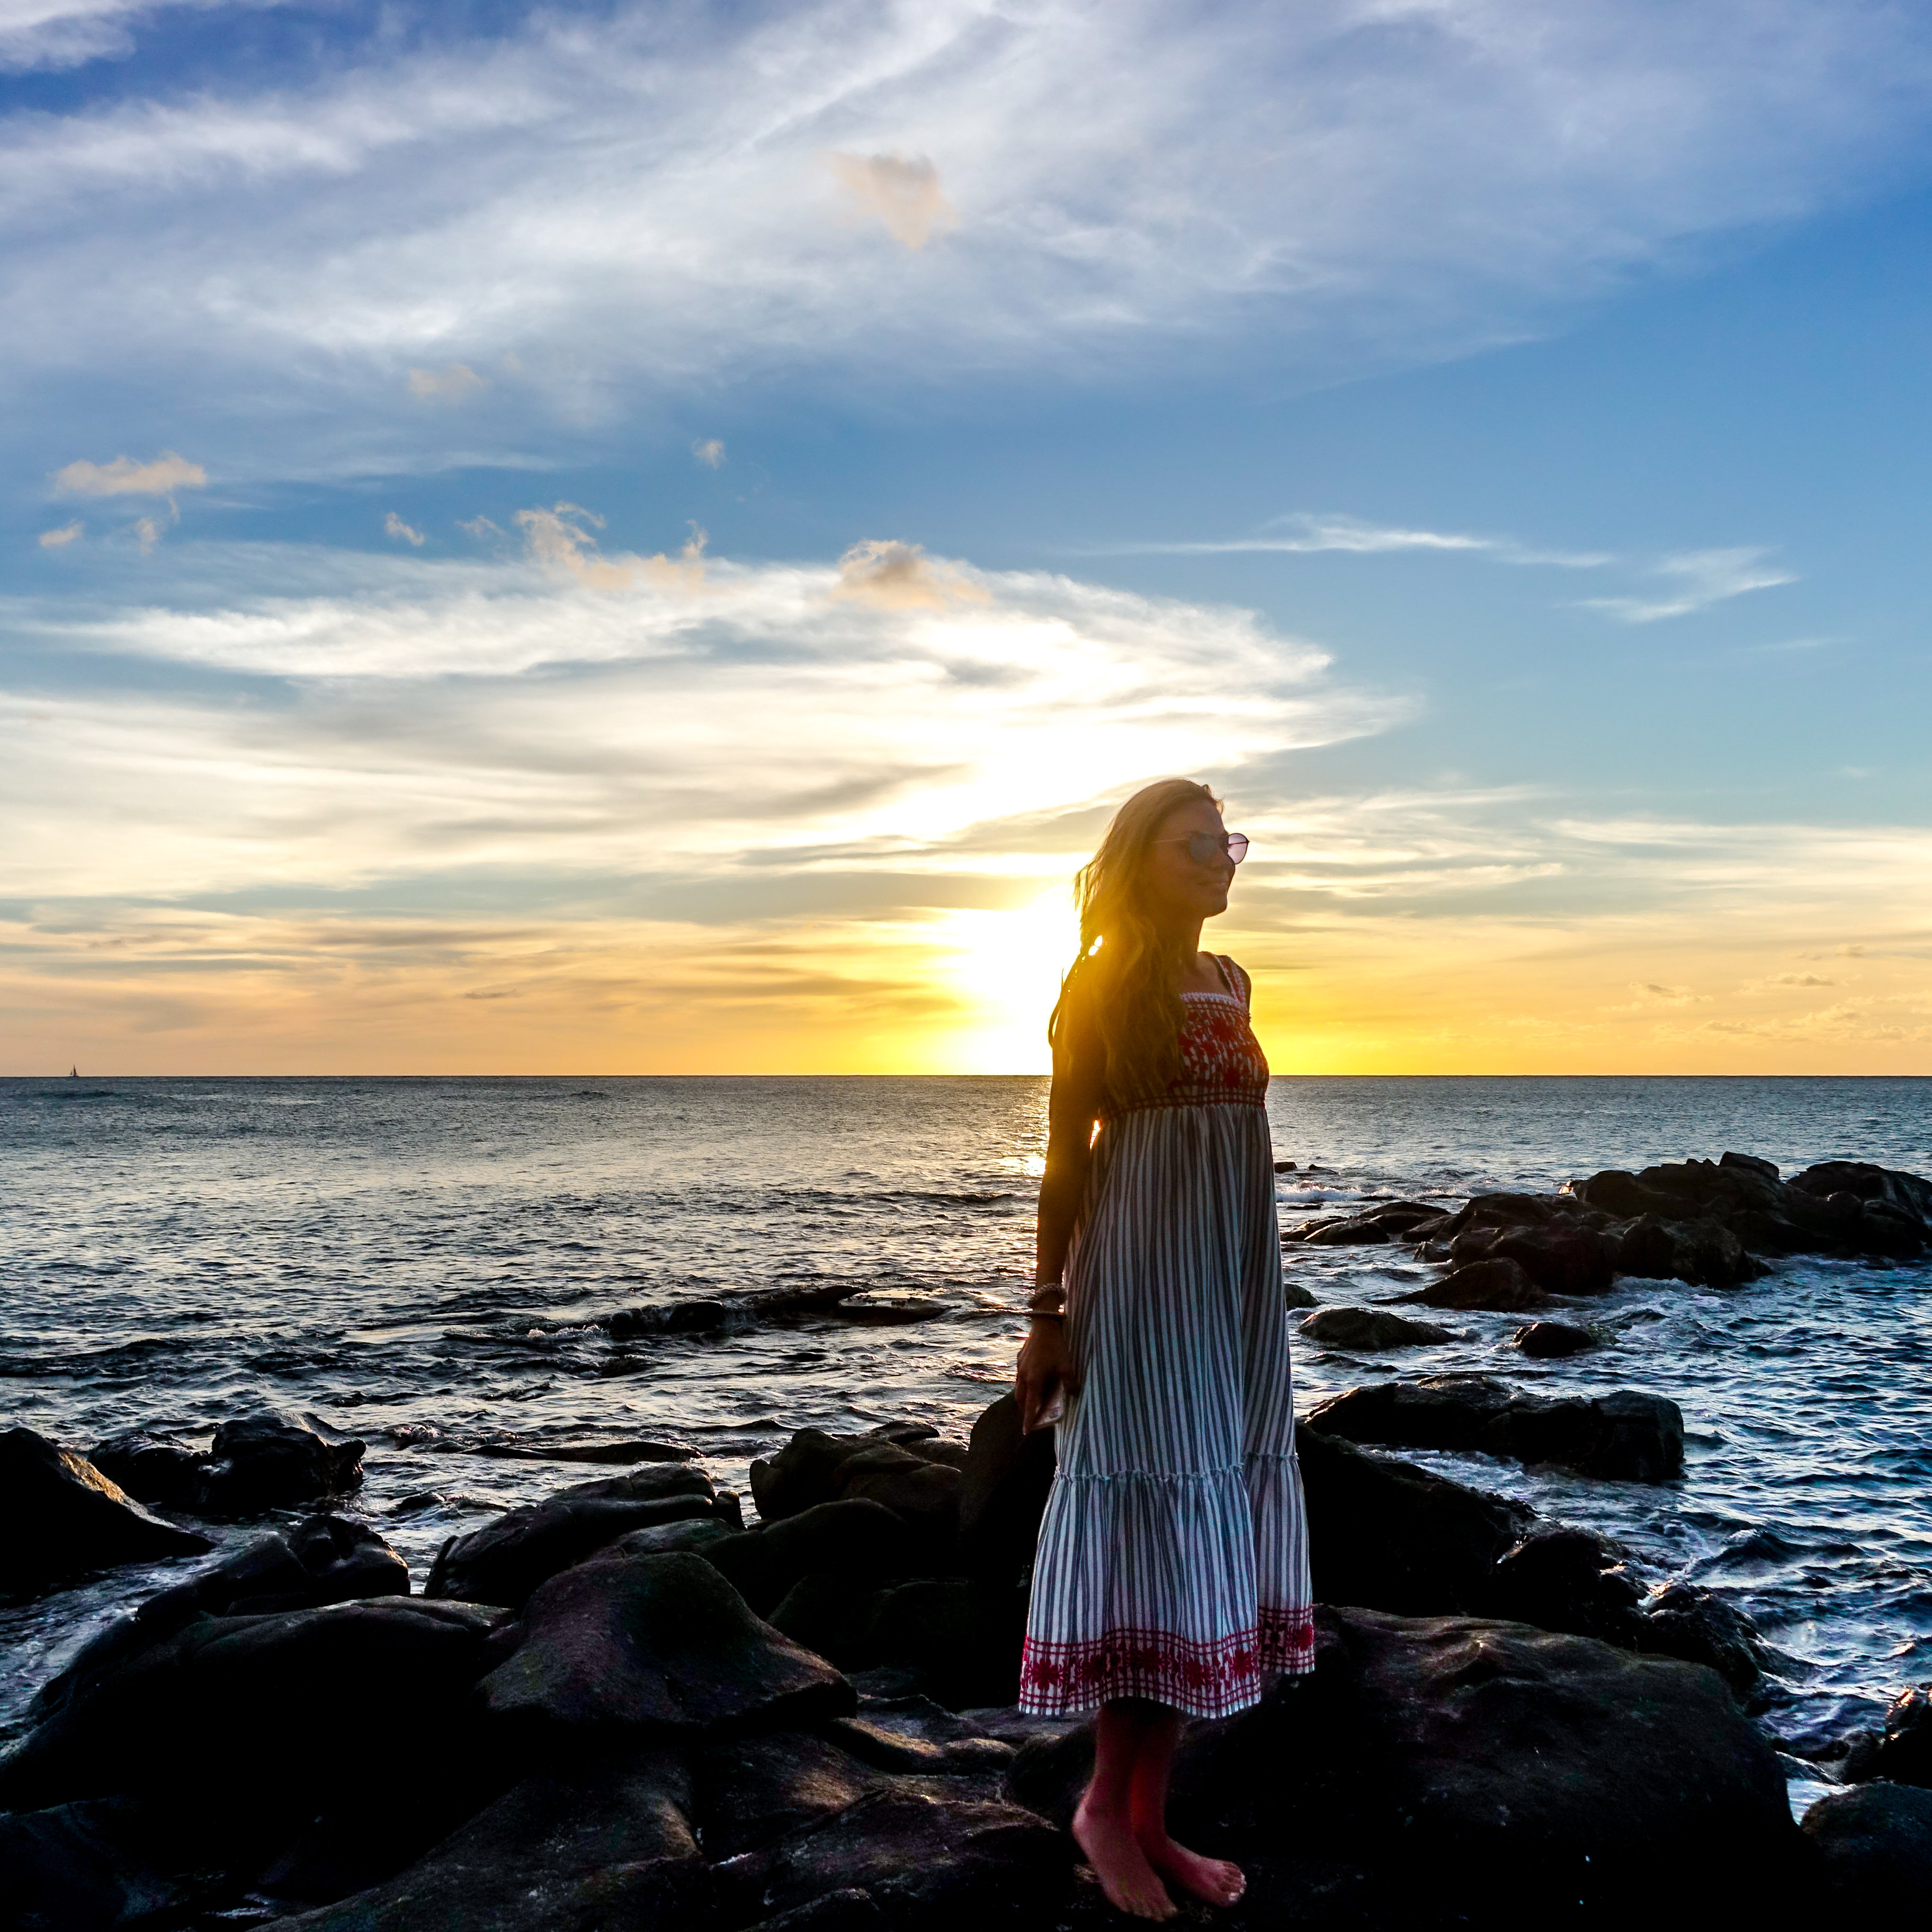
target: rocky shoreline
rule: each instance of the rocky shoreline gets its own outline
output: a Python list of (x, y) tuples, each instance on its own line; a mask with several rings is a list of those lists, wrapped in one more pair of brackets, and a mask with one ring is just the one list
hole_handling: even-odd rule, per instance
[[(444, 1544), (418, 1596), (402, 1558), (346, 1509), (368, 1445), (308, 1420), (238, 1417), (205, 1452), (155, 1436), (118, 1436), (83, 1456), (20, 1429), (0, 1437), (16, 1533), (0, 1546), (0, 1589), (33, 1595), (113, 1564), (211, 1552), (211, 1527), (275, 1514), (278, 1521), (108, 1627), (35, 1696), (29, 1731), (0, 1763), (0, 1927), (32, 1932), (214, 1926), (522, 1932), (811, 1932), (1114, 1924), (1062, 1829), (1092, 1749), (1085, 1724), (1026, 1718), (1014, 1706), (1028, 1564), (1053, 1466), (1051, 1434), (1024, 1438), (1004, 1396), (958, 1442), (912, 1421), (842, 1436), (806, 1429), (750, 1472), (752, 1518), (675, 1443), (588, 1444), (575, 1459), (633, 1466), (555, 1492)], [(1444, 1928), (1536, 1912), (1572, 1925), (1761, 1911), (1922, 1911), (1932, 1900), (1932, 1692), (1902, 1690), (1882, 1730), (1842, 1738), (1820, 1762), (1841, 1787), (1792, 1824), (1779, 1757), (1750, 1715), (1775, 1652), (1722, 1599), (1678, 1582), (1646, 1592), (1609, 1542), (1384, 1452), (1469, 1448), (1605, 1481), (1669, 1482), (1682, 1467), (1682, 1419), (1666, 1396), (1635, 1390), (1552, 1401), (1486, 1376), (1366, 1383), (1316, 1406), (1300, 1435), (1319, 1611), (1317, 1670), (1233, 1718), (1190, 1726), (1176, 1771), (1175, 1831), (1250, 1870), (1247, 1899), (1214, 1920), (1231, 1927)], [(1768, 1163), (1734, 1155), (1580, 1181), (1558, 1196), (1481, 1196), (1454, 1212), (1400, 1202), (1296, 1232), (1317, 1246), (1402, 1241), (1480, 1300), (1426, 1304), (1568, 1310), (1628, 1275), (1741, 1289), (1777, 1254), (1819, 1252), (1889, 1264), (1932, 1246), (1932, 1184), (1862, 1163), (1831, 1162), (1784, 1183)], [(1312, 1339), (1366, 1350), (1412, 1346), (1431, 1324), (1382, 1308), (1323, 1308), (1306, 1322)], [(719, 1320), (796, 1318), (810, 1310), (726, 1310)]]

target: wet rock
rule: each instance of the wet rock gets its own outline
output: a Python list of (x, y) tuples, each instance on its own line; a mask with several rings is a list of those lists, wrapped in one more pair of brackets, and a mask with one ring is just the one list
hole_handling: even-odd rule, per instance
[(580, 1762), (520, 1783), (482, 1810), (421, 1861), (385, 1884), (324, 1907), (275, 1921), (274, 1932), (591, 1932), (621, 1924), (681, 1922), (674, 1908), (684, 1891), (680, 1879), (701, 1884), (697, 1844), (689, 1823), (690, 1779), (680, 1754), (649, 1749), (616, 1760)]
[(942, 1562), (951, 1552), (956, 1538), (963, 1472), (946, 1460), (929, 1460), (897, 1444), (879, 1444), (848, 1459), (841, 1467), (838, 1494), (839, 1499), (870, 1501), (886, 1507), (906, 1524), (926, 1552)]
[[(1364, 1610), (1317, 1609), (1317, 1667), (1311, 1679), (1279, 1681), (1250, 1711), (1187, 1728), (1177, 1757), (1170, 1815), (1176, 1838), (1242, 1861), (1253, 1897), (1293, 1899), (1321, 1925), (1369, 1927), (1502, 1924), (1498, 1875), (1507, 1874), (1508, 1922), (1624, 1926), (1634, 1898), (1670, 1873), (1671, 1924), (1790, 1898), (1804, 1859), (1775, 1754), (1714, 1677), (1668, 1660), (1641, 1657), (1583, 1637), (1460, 1617), (1403, 1619)], [(1060, 1821), (1070, 1813), (1091, 1735), (1024, 1748), (1008, 1780), (1016, 1799)]]
[(919, 1730), (897, 1726), (874, 1709), (824, 1726), (824, 1736), (856, 1760), (876, 1769), (892, 1773), (935, 1776), (970, 1776), (1005, 1772), (1016, 1756), (1014, 1747), (1007, 1742), (967, 1732), (943, 1740), (920, 1735)]
[(1299, 1333), (1324, 1346), (1352, 1350), (1381, 1350), (1443, 1343), (1454, 1339), (1451, 1331), (1433, 1324), (1412, 1321), (1383, 1310), (1346, 1306), (1330, 1306), (1307, 1316), (1299, 1325)]
[(1294, 1238), (1303, 1244), (1312, 1246), (1341, 1246), (1376, 1244), (1406, 1238), (1418, 1225), (1442, 1220), (1444, 1211), (1437, 1205), (1397, 1200), (1380, 1203), (1358, 1214), (1316, 1221), (1294, 1232)]
[(134, 1431), (116, 1435), (94, 1446), (87, 1458), (105, 1476), (139, 1502), (164, 1508), (191, 1510), (199, 1498), (203, 1456), (173, 1436)]
[(1932, 1685), (1922, 1685), (1903, 1690), (1887, 1708), (1882, 1734), (1861, 1760), (1858, 1776), (1932, 1789)]
[(425, 1586), (424, 1595), (520, 1608), (538, 1586), (633, 1530), (714, 1515), (712, 1484), (703, 1471), (680, 1465), (661, 1465), (568, 1487), (541, 1503), (513, 1509), (483, 1528), (450, 1540), (439, 1553)]
[(208, 1457), (202, 1466), (194, 1510), (201, 1514), (236, 1519), (295, 1506), (356, 1488), (362, 1481), (362, 1440), (341, 1436), (311, 1416), (297, 1422), (279, 1416), (262, 1415), (227, 1422), (216, 1430)]
[(700, 1552), (726, 1537), (740, 1532), (730, 1520), (717, 1516), (682, 1518), (668, 1523), (629, 1532), (608, 1546), (614, 1552), (629, 1556), (656, 1556), (680, 1551)]
[(185, 1912), (196, 1901), (196, 1886), (174, 1873), (178, 1847), (169, 1821), (132, 1798), (83, 1800), (37, 1811), (0, 1816), (0, 1866), (8, 1896), (0, 1907), (0, 1924), (11, 1932), (110, 1932)]
[(1496, 1260), (1514, 1261), (1546, 1294), (1587, 1297), (1606, 1293), (1612, 1283), (1616, 1248), (1604, 1234), (1569, 1217), (1554, 1216), (1532, 1228), (1470, 1227), (1452, 1239), (1449, 1259), (1456, 1269)]
[(409, 1592), (408, 1571), (400, 1556), (368, 1526), (325, 1515), (308, 1520), (288, 1537), (269, 1532), (182, 1583), (154, 1594), (99, 1632), (36, 1695), (29, 1713), (38, 1722), (64, 1707), (80, 1690), (199, 1618), (262, 1614)]
[(202, 1618), (83, 1682), (0, 1764), (0, 1809), (36, 1809), (83, 1797), (200, 1788), (205, 1804), (245, 1808), (265, 1803), (298, 1809), (339, 1786), (368, 1781), (372, 1738), (436, 1737), (448, 1750), (469, 1735), (468, 1696), (484, 1664), (485, 1637), (502, 1613), (478, 1606), (398, 1597), (256, 1617)]
[[(797, 1430), (773, 1458), (755, 1460), (749, 1467), (753, 1500), (761, 1521), (768, 1525), (839, 1497), (841, 1473), (848, 1460), (884, 1443), (904, 1448), (922, 1438), (890, 1424), (872, 1431), (840, 1436), (812, 1429)], [(928, 1429), (923, 1436), (937, 1435)]]
[(704, 1749), (696, 1759), (697, 1820), (706, 1856), (714, 1860), (731, 1858), (763, 1846), (789, 1831), (845, 1808), (879, 1782), (875, 1769), (825, 1738), (804, 1732), (788, 1731), (713, 1744)]
[(1790, 1186), (1816, 1198), (1847, 1192), (1868, 1206), (1880, 1202), (1922, 1223), (1932, 1222), (1932, 1181), (1910, 1172), (1887, 1169), (1870, 1162), (1834, 1160), (1816, 1164), (1793, 1177)]
[(1552, 1298), (1514, 1258), (1480, 1259), (1455, 1268), (1450, 1274), (1420, 1290), (1394, 1298), (1397, 1302), (1445, 1309), (1516, 1312), (1548, 1306)]
[(1318, 1404), (1305, 1420), (1307, 1429), (1381, 1445), (1479, 1452), (1532, 1463), (1556, 1462), (1590, 1476), (1652, 1483), (1670, 1480), (1682, 1469), (1683, 1434), (1681, 1412), (1668, 1400), (1626, 1390), (1590, 1400), (1519, 1394), (1492, 1377), (1456, 1375), (1358, 1387)]
[(1056, 1468), (1055, 1434), (1051, 1426), (1024, 1435), (1018, 1402), (1010, 1392), (992, 1403), (974, 1424), (963, 1469), (958, 1504), (958, 1560), (968, 1574), (1005, 1579), (1017, 1577), (1033, 1561), (1040, 1523)]
[(1810, 1807), (1803, 1820), (1803, 1832), (1816, 1849), (1823, 1870), (1826, 1904), (1844, 1918), (1901, 1926), (1924, 1922), (1932, 1911), (1932, 1790), (1882, 1783), (1828, 1796)]
[(519, 1624), (515, 1651), (483, 1681), (484, 1698), (494, 1720), (554, 1738), (626, 1730), (678, 1736), (801, 1726), (851, 1712), (856, 1698), (840, 1673), (751, 1614), (741, 1597), (706, 1561), (688, 1552), (632, 1559), (605, 1553), (556, 1576), (532, 1595)]
[(1636, 1646), (1645, 1652), (1702, 1664), (1717, 1672), (1741, 1700), (1748, 1695), (1766, 1668), (1768, 1660), (1761, 1639), (1749, 1618), (1713, 1594), (1681, 1582), (1664, 1586), (1646, 1600), (1636, 1628)]
[(687, 1300), (657, 1306), (621, 1310), (610, 1316), (605, 1327), (614, 1340), (628, 1340), (652, 1335), (707, 1332), (725, 1327), (732, 1318), (732, 1307), (724, 1301), (710, 1300)]
[(1297, 1432), (1298, 1456), (1306, 1508), (1314, 1589), (1317, 1600), (1412, 1615), (1474, 1610), (1482, 1604), (1496, 1562), (1529, 1530), (1534, 1513), (1522, 1505), (1472, 1489), (1406, 1462), (1366, 1454), (1336, 1436), (1306, 1430)]
[(213, 1546), (207, 1538), (176, 1527), (154, 1516), (83, 1458), (24, 1427), (0, 1434), (0, 1489), (9, 1505), (8, 1534), (0, 1543), (0, 1594), (20, 1595), (90, 1570), (202, 1552)]
[(760, 1903), (772, 1915), (843, 1891), (865, 1892), (891, 1924), (913, 1918), (936, 1929), (1012, 1922), (1015, 1905), (1023, 1902), (1028, 1918), (1042, 1924), (1069, 1884), (1075, 1852), (1068, 1838), (1029, 1811), (1008, 1804), (952, 1802), (890, 1788), (869, 1793), (844, 1809), (778, 1840), (769, 1852)]
[(1532, 1533), (1500, 1559), (1482, 1592), (1481, 1609), (1486, 1615), (1552, 1631), (1589, 1636), (1634, 1649), (1637, 1648), (1638, 1606), (1642, 1593), (1618, 1555), (1588, 1531), (1559, 1526)]
[(1616, 1239), (1617, 1267), (1622, 1274), (1642, 1278), (1681, 1280), (1691, 1285), (1730, 1288), (1754, 1278), (1762, 1270), (1745, 1251), (1736, 1233), (1712, 1219), (1667, 1222), (1648, 1213), (1630, 1223)]
[(1588, 1329), (1556, 1322), (1544, 1321), (1532, 1323), (1516, 1330), (1510, 1339), (1512, 1345), (1532, 1359), (1560, 1358), (1600, 1347), (1599, 1339)]
[(1302, 1282), (1292, 1278), (1285, 1278), (1284, 1282), (1284, 1301), (1286, 1307), (1312, 1309), (1320, 1305), (1319, 1298)]
[(904, 1520), (881, 1504), (862, 1497), (817, 1504), (805, 1511), (704, 1545), (703, 1556), (732, 1582), (756, 1614), (768, 1616), (788, 1592), (808, 1575), (834, 1574), (866, 1585), (909, 1574), (916, 1566), (916, 1541)]

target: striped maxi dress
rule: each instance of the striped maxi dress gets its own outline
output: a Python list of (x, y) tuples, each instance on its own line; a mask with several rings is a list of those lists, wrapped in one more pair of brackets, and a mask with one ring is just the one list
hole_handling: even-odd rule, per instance
[(1313, 1646), (1304, 1507), (1294, 1449), (1291, 1364), (1265, 1095), (1269, 1070), (1248, 1021), (1248, 978), (1231, 959), (1216, 958), (1228, 992), (1185, 994), (1180, 1075), (1160, 1101), (1104, 1112), (1066, 1269), (1068, 1350), (1084, 1373), (1058, 1430), (1058, 1466), (1039, 1536), (1022, 1669), (1020, 1708), (1034, 1714), (1061, 1715), (1121, 1696), (1154, 1700), (1196, 1717), (1219, 1717), (1258, 1701), (1265, 1674), (1310, 1670)]

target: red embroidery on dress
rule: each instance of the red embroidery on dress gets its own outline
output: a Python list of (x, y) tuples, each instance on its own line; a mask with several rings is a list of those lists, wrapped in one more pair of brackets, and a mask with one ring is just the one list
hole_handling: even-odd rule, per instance
[[(1305, 1672), (1313, 1666), (1312, 1611), (1264, 1608), (1256, 1628), (1213, 1642), (1186, 1640), (1168, 1631), (1117, 1629), (1094, 1641), (1052, 1642), (1029, 1638), (1024, 1646), (1021, 1676), (1023, 1705), (1029, 1692), (1050, 1694), (1064, 1686), (1080, 1686), (1105, 1698), (1132, 1696), (1208, 1708), (1207, 1714), (1219, 1714), (1251, 1702), (1264, 1672)], [(1036, 1704), (1058, 1702), (1049, 1695), (1034, 1697)]]
[(1155, 1107), (1233, 1103), (1264, 1106), (1270, 1072), (1244, 1008), (1231, 997), (1204, 996), (1184, 1000), (1184, 1021), (1178, 1040), (1181, 1070), (1162, 1096), (1122, 1105), (1109, 1102), (1102, 1109), (1102, 1119)]

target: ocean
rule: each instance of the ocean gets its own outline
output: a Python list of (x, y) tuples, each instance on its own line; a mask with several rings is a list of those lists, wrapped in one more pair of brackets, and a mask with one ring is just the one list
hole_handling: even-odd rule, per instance
[[(77, 1449), (135, 1426), (194, 1437), (262, 1407), (314, 1414), (367, 1441), (366, 1484), (352, 1502), (409, 1559), (418, 1588), (442, 1540), (501, 1510), (607, 1470), (476, 1454), (486, 1441), (530, 1448), (641, 1436), (690, 1444), (727, 1487), (801, 1426), (844, 1430), (909, 1415), (959, 1436), (1010, 1378), (1028, 1269), (1047, 1091), (1041, 1078), (561, 1078), (0, 1081), (0, 1426), (26, 1425)], [(1418, 1454), (1413, 1459), (1618, 1539), (1646, 1580), (1682, 1577), (1722, 1593), (1753, 1616), (1779, 1658), (1762, 1720), (1794, 1751), (1874, 1718), (1898, 1686), (1932, 1676), (1932, 1266), (1796, 1260), (1724, 1294), (1652, 1281), (1623, 1282), (1582, 1318), (1610, 1324), (1616, 1346), (1564, 1361), (1531, 1364), (1503, 1346), (1517, 1317), (1450, 1316), (1454, 1342), (1379, 1358), (1298, 1347), (1299, 1406), (1366, 1380), (1475, 1369), (1556, 1391), (1639, 1388), (1678, 1402), (1690, 1438), (1684, 1479), (1662, 1488), (1594, 1481), (1469, 1456)], [(1269, 1093), (1283, 1225), (1390, 1195), (1456, 1202), (1478, 1190), (1554, 1188), (1573, 1175), (1736, 1149), (1794, 1168), (1840, 1156), (1932, 1174), (1932, 1080), (1799, 1078), (1276, 1078)], [(937, 1298), (940, 1314), (912, 1326), (860, 1326), (833, 1316), (618, 1344), (598, 1322), (615, 1310), (824, 1280)], [(89, 1633), (183, 1568), (134, 1568), (0, 1612), (0, 1740), (17, 1732), (26, 1699)], [(1392, 1246), (1288, 1251), (1291, 1270), (1325, 1303), (1381, 1300), (1434, 1274)], [(1793, 1756), (1794, 1803), (1817, 1795)]]

